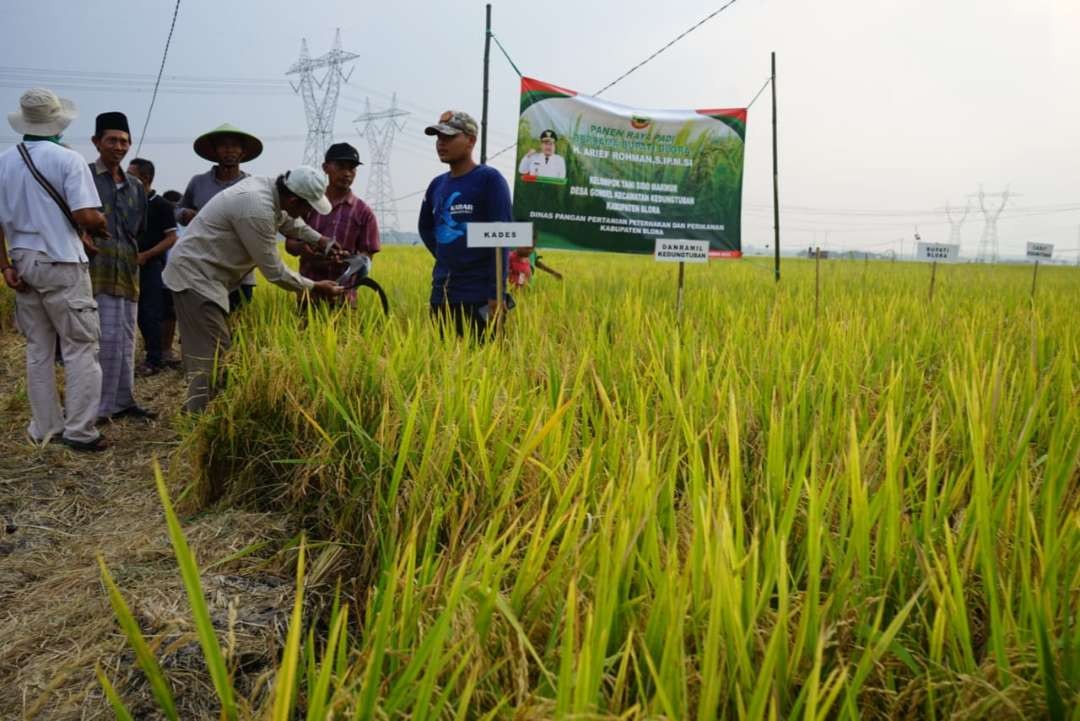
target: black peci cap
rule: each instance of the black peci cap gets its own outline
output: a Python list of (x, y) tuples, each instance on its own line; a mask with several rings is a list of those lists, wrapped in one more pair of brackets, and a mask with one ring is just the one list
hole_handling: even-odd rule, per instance
[(342, 142), (333, 144), (327, 149), (324, 160), (327, 162), (349, 162), (358, 165), (362, 164), (359, 158), (358, 150), (350, 144)]
[(99, 114), (96, 118), (95, 125), (95, 137), (101, 137), (105, 131), (112, 130), (122, 131), (128, 134), (129, 139), (131, 135), (126, 116), (121, 112), (112, 111)]
[(546, 140), (557, 141), (558, 139), (556, 133), (552, 129), (547, 129), (542, 132), (539, 136), (540, 141)]

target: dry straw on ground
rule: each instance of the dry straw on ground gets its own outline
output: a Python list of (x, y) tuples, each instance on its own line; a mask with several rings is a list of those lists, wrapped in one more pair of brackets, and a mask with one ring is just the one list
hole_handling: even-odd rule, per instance
[[(28, 441), (22, 338), (9, 329), (0, 333), (0, 516), (0, 719), (68, 720), (112, 717), (93, 672), (96, 662), (104, 666), (140, 718), (152, 718), (152, 698), (113, 617), (94, 556), (102, 554), (122, 586), (146, 635), (156, 644), (185, 719), (216, 718), (213, 694), (192, 630), (187, 605), (153, 485), (152, 459), (166, 461), (177, 442), (173, 416), (182, 399), (182, 377), (177, 371), (137, 380), (136, 396), (160, 414), (160, 421), (120, 421), (103, 428), (114, 447), (103, 454), (77, 454), (56, 443), (40, 449)], [(210, 569), (205, 578), (216, 627), (224, 633), (231, 627), (232, 656), (240, 679), (253, 685), (273, 661), (294, 590), (277, 573), (279, 563), (264, 560), (287, 534), (284, 520), (259, 513), (225, 511), (192, 518), (186, 530), (204, 568), (262, 540), (275, 542), (266, 551)]]

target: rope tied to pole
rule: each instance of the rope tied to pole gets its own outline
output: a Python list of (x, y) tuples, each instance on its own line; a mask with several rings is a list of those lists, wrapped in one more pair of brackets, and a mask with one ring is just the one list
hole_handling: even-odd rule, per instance
[(522, 78), (523, 74), (514, 62), (495, 34), (495, 33), (489, 31), (489, 35), (506, 59), (518, 76)]
[(596, 92), (594, 96), (600, 95), (651, 61), (691, 33), (733, 5), (738, 0), (729, 0), (726, 3), (686, 30), (681, 33), (665, 45)]
[(751, 107), (772, 81), (772, 77), (768, 77), (757, 92), (753, 97), (746, 107), (747, 111)]

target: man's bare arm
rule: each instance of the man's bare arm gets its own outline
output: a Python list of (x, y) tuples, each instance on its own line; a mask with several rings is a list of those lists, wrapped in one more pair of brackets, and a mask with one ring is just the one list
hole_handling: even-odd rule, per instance
[(11, 263), (7, 253), (6, 243), (6, 239), (2, 228), (0, 228), (0, 265), (5, 283), (12, 289), (16, 291), (23, 291), (27, 288), (24, 281), (20, 278), (16, 269)]
[(71, 212), (77, 224), (83, 229), (92, 235), (99, 237), (108, 237), (108, 229), (107, 220), (103, 213), (95, 208), (85, 208)]

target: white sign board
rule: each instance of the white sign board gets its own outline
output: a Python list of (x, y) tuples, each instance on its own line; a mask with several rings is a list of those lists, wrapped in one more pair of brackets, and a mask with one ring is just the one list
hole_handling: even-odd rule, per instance
[(663, 239), (657, 238), (655, 242), (654, 259), (658, 261), (673, 262), (707, 263), (709, 256), (709, 240), (695, 240)]
[(1026, 257), (1033, 259), (1048, 259), (1052, 258), (1053, 248), (1053, 244), (1043, 243), (1027, 242), (1026, 247)]
[(954, 262), (958, 260), (959, 256), (959, 245), (953, 244), (919, 242), (917, 245), (917, 252), (916, 256), (918, 260), (944, 262)]
[(472, 222), (467, 224), (467, 248), (486, 248), (531, 246), (533, 242), (533, 236), (532, 223), (526, 222)]

